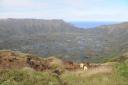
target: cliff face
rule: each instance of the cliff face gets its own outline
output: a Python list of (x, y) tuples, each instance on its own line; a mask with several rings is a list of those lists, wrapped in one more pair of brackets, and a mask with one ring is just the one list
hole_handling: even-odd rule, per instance
[(101, 60), (104, 58), (113, 57), (128, 51), (128, 37), (127, 39), (128, 33), (128, 24), (127, 22), (108, 26), (104, 26), (98, 27), (94, 29), (83, 29), (77, 28), (68, 23), (67, 23), (62, 20), (51, 20), (33, 19), (6, 19), (4, 20), (0, 20), (0, 49), (6, 49), (17, 50), (25, 52), (32, 52), (30, 53), (46, 56), (54, 56), (52, 55), (66, 59), (78, 61), (83, 60), (96, 61), (96, 62)]

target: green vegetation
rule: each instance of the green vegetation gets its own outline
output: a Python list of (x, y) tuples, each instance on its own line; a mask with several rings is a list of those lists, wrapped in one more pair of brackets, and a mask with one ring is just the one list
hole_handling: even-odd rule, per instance
[[(127, 82), (128, 76), (128, 62), (127, 55), (122, 55), (121, 57), (117, 58), (112, 58), (107, 61), (105, 62), (107, 63), (101, 63), (96, 67), (91, 67), (87, 70), (89, 71), (84, 71), (78, 68), (77, 70), (68, 70), (64, 68), (65, 66), (62, 60), (55, 57), (45, 58), (40, 58), (36, 56), (28, 54), (26, 54), (18, 52), (5, 51), (1, 51), (0, 56), (4, 56), (5, 57), (1, 57), (1, 61), (3, 61), (4, 61), (3, 63), (1, 62), (0, 77), (0, 85), (128, 85), (128, 80)], [(26, 57), (33, 57), (31, 58), (35, 61), (35, 65), (41, 64), (36, 62), (41, 61), (42, 61), (44, 66), (45, 65), (48, 64), (50, 67), (50, 69), (41, 70), (37, 70), (33, 68), (29, 67), (26, 66), (28, 65), (24, 63), (26, 59)], [(2, 65), (3, 67), (7, 66), (2, 64), (8, 64), (9, 64), (13, 66), (13, 68), (9, 68), (9, 67), (5, 69), (4, 67), (2, 70)], [(13, 56), (15, 56), (16, 60), (9, 62), (8, 59), (13, 59), (12, 55)], [(21, 66), (21, 68), (16, 68), (23, 64), (25, 64), (25, 66)], [(47, 60), (47, 63), (43, 61)], [(6, 61), (5, 59), (6, 57)], [(19, 63), (16, 63), (17, 62)]]
[(60, 79), (54, 74), (49, 71), (45, 72), (40, 72), (34, 71), (30, 68), (25, 68), (21, 70), (0, 70), (0, 85), (62, 85), (62, 82), (64, 82), (64, 85), (128, 85), (128, 80), (127, 82), (128, 76), (128, 60), (123, 63), (119, 63), (115, 66), (117, 67), (109, 73), (107, 72), (103, 72), (105, 73), (100, 72), (92, 74), (87, 73), (89, 72), (83, 71), (67, 71), (63, 73), (60, 77)]
[[(110, 72), (109, 73), (104, 71), (104, 73), (100, 72), (100, 69), (99, 72), (97, 73), (92, 74), (94, 73), (89, 74), (91, 73), (84, 71), (83, 73), (82, 71), (78, 72), (64, 72), (66, 73), (62, 75), (63, 80), (69, 84), (70, 85), (128, 85), (128, 80), (127, 82), (128, 78), (128, 60), (126, 60), (119, 63), (117, 62), (114, 63), (114, 61), (113, 64), (111, 64), (112, 62), (110, 62), (110, 66), (111, 65), (113, 65), (113, 70)], [(97, 70), (92, 71), (94, 72)], [(119, 60), (118, 58), (117, 60)]]
[(117, 65), (117, 70), (120, 75), (125, 78), (128, 79), (128, 60), (125, 60), (127, 61), (121, 62), (121, 63)]
[(120, 74), (119, 76), (118, 73), (114, 72), (110, 74), (104, 73), (100, 73), (92, 75), (86, 75), (86, 73), (84, 74), (78, 75), (80, 74), (75, 73), (71, 73), (69, 72), (63, 75), (63, 80), (69, 84), (67, 85), (128, 85), (128, 81), (124, 80), (126, 79), (121, 78)]
[(31, 71), (30, 69), (28, 70), (0, 70), (0, 85), (60, 85), (60, 83), (58, 81), (57, 77), (53, 75), (49, 74), (51, 73), (45, 72), (39, 72)]

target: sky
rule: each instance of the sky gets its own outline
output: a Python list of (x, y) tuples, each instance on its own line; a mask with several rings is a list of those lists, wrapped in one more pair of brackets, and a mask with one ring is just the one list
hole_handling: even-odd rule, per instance
[(28, 18), (45, 19), (62, 19), (68, 21), (128, 21), (128, 0), (0, 0), (0, 18)]

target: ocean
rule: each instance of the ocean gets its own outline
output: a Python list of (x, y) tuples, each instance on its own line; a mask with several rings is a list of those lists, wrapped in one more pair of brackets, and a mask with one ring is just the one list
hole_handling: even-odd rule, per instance
[(69, 22), (76, 27), (82, 28), (85, 29), (90, 28), (94, 28), (100, 26), (106, 25), (110, 25), (115, 24), (120, 22), (108, 22), (102, 21), (104, 22), (98, 22), (100, 21), (96, 22), (92, 21), (93, 22), (89, 21), (82, 21), (78, 22), (77, 21), (73, 22)]

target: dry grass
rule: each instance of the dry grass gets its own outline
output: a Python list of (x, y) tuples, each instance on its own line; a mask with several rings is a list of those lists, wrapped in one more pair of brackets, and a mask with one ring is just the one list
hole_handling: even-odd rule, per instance
[(80, 71), (68, 72), (70, 71), (65, 72), (62, 76), (62, 79), (66, 81), (64, 82), (67, 82), (68, 85), (128, 85), (128, 82), (123, 79), (114, 69), (111, 69), (113, 68), (108, 66), (104, 67), (105, 66), (101, 67), (103, 66), (96, 68), (95, 69), (91, 69), (87, 71), (82, 71), (78, 70)]
[[(42, 61), (44, 65), (45, 64), (49, 63), (48, 64), (51, 68), (48, 70), (44, 70), (41, 72), (39, 72), (28, 66), (27, 65), (29, 64), (26, 64), (26, 59), (28, 55), (28, 54), (26, 54), (18, 52), (14, 53), (9, 51), (1, 51), (0, 54), (2, 62), (1, 61), (0, 67), (4, 67), (8, 65), (9, 65), (15, 68), (10, 69), (9, 66), (7, 71), (6, 69), (0, 70), (0, 85), (64, 85), (62, 84), (67, 85), (128, 85), (127, 77), (128, 69), (127, 70), (128, 65), (128, 61), (127, 61), (123, 63), (110, 62), (102, 64), (98, 64), (97, 66), (90, 67), (87, 72), (79, 69), (79, 68), (75, 70), (67, 71), (69, 70), (64, 69), (65, 64), (63, 64), (63, 61), (54, 57), (52, 57), (45, 59), (30, 55), (28, 56), (31, 56), (33, 60), (37, 61)], [(59, 77), (53, 73), (52, 72), (57, 68), (61, 68), (59, 69), (64, 70), (64, 73)], [(15, 55), (16, 60), (14, 60), (13, 62), (7, 61), (11, 58), (12, 60)], [(114, 65), (118, 65), (116, 69)], [(19, 67), (21, 68), (19, 69), (15, 69)], [(47, 63), (45, 62), (43, 61), (47, 61)], [(70, 66), (69, 64), (70, 68), (72, 65)], [(123, 76), (125, 77), (122, 77)]]

